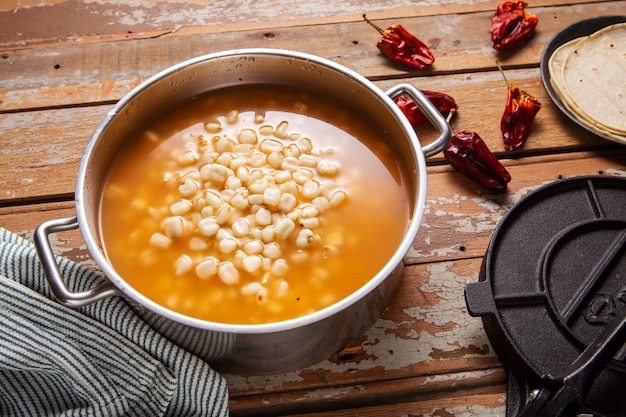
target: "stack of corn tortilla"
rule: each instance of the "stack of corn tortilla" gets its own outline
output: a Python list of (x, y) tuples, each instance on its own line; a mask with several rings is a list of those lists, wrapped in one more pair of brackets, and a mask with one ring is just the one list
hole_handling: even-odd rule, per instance
[(602, 29), (590, 35), (574, 39), (557, 48), (549, 59), (548, 66), (552, 88), (562, 103), (576, 119), (589, 128), (617, 141), (626, 143), (626, 23), (619, 23)]

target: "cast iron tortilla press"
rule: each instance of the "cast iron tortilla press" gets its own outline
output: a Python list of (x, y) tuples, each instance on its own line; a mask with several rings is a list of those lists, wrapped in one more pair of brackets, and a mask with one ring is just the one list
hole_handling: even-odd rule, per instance
[(481, 268), (479, 281), (466, 285), (465, 298), (470, 315), (482, 317), (485, 330), (498, 356), (508, 370), (507, 417), (565, 417), (583, 415), (598, 417), (624, 417), (626, 411), (626, 178), (602, 176), (586, 176), (560, 180), (539, 188), (518, 202), (503, 218), (494, 232)]

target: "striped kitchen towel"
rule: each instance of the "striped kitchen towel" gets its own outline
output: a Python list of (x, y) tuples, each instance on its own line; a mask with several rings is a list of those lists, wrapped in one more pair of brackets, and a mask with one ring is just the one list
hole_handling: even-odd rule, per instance
[[(167, 340), (142, 321), (121, 297), (110, 297), (78, 309), (70, 309), (54, 301), (33, 245), (26, 240), (0, 227), (0, 416), (228, 416), (228, 394), (225, 380), (206, 363)], [(102, 281), (98, 273), (65, 258), (58, 258), (60, 269), (71, 290), (82, 291)]]

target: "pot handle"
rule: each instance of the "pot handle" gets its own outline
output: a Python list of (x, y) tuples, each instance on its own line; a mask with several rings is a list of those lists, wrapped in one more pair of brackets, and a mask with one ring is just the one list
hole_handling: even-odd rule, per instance
[(78, 292), (72, 292), (65, 283), (56, 260), (49, 240), (48, 235), (52, 233), (67, 231), (75, 229), (79, 226), (76, 216), (66, 218), (56, 219), (44, 222), (35, 229), (34, 238), (35, 246), (41, 263), (49, 285), (54, 296), (63, 305), (74, 308), (83, 306), (109, 296), (117, 295), (118, 291), (114, 285), (110, 282), (106, 282), (86, 291)]
[(444, 149), (451, 139), (451, 130), (448, 123), (437, 109), (427, 97), (417, 88), (409, 84), (399, 84), (384, 92), (393, 99), (403, 93), (410, 96), (415, 102), (419, 108), (429, 121), (439, 132), (439, 137), (434, 141), (422, 147), (422, 150), (426, 158), (427, 157), (434, 155)]

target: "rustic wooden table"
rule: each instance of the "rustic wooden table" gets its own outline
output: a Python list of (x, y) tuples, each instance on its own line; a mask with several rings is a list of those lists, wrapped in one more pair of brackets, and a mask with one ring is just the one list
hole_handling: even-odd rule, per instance
[[(125, 93), (152, 74), (185, 59), (211, 52), (246, 47), (270, 47), (302, 51), (334, 60), (373, 80), (382, 90), (404, 81), (423, 89), (446, 92), (455, 98), (460, 108), (451, 123), (452, 131), (471, 130), (479, 133), (513, 175), (507, 193), (498, 197), (487, 193), (453, 170), (439, 154), (428, 159), (428, 193), (425, 217), (419, 233), (405, 260), (407, 267), (402, 286), (385, 315), (367, 332), (330, 359), (297, 372), (261, 377), (228, 376), (231, 415), (400, 416), (504, 416), (506, 396), (506, 374), (489, 343), (480, 319), (468, 316), (463, 295), (465, 285), (478, 279), (479, 268), (493, 230), (512, 204), (541, 185), (572, 176), (594, 174), (626, 176), (626, 147), (594, 137), (567, 120), (551, 101), (541, 82), (539, 64), (545, 44), (561, 29), (587, 17), (624, 14), (625, 1), (531, 0), (530, 10), (540, 18), (534, 37), (519, 49), (501, 54), (492, 49), (489, 34), (491, 17), (499, 1), (487, 0), (436, 1), (422, 0), (373, 0), (366, 2), (321, 0), (231, 1), (209, 2), (177, 0), (110, 0), (98, 3), (81, 0), (4, 0), (0, 6), (0, 225), (30, 239), (34, 228), (44, 220), (69, 216), (74, 212), (73, 194), (77, 167), (87, 141), (103, 116)], [(437, 60), (431, 69), (413, 73), (388, 62), (375, 47), (379, 34), (361, 19), (363, 11), (381, 26), (399, 22), (430, 46)], [(498, 57), (509, 80), (536, 97), (544, 104), (521, 151), (504, 152), (499, 128), (507, 87), (495, 65)], [(53, 236), (56, 253), (92, 264), (77, 231)], [(424, 130), (422, 139), (427, 141), (432, 132)]]

